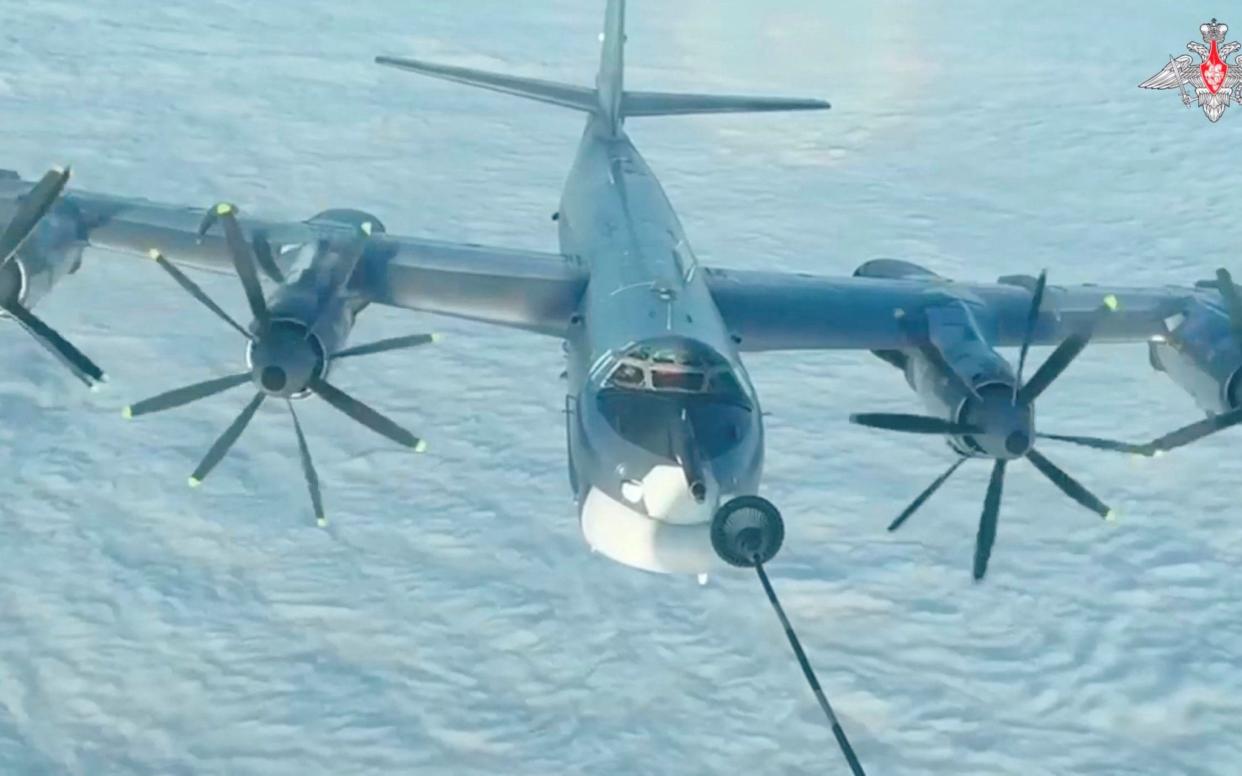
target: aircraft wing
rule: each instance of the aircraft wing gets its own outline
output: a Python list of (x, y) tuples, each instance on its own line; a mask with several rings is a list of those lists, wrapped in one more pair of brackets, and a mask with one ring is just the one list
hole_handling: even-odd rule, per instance
[[(876, 260), (848, 277), (818, 277), (805, 274), (705, 268), (708, 285), (729, 330), (739, 338), (742, 351), (817, 349), (899, 349), (914, 346), (900, 318), (921, 308), (958, 300), (969, 305), (983, 334), (997, 347), (1021, 344), (1035, 278), (1014, 276), (989, 284), (954, 282), (903, 262)], [(561, 337), (586, 288), (588, 273), (577, 257), (376, 233), (372, 237), (351, 286), (368, 302), (480, 321)], [(232, 274), (233, 267), (223, 236), (217, 228), (200, 240), (197, 231), (205, 210), (69, 189), (57, 207), (77, 220), (80, 238), (90, 247), (143, 256), (154, 248), (179, 265)], [(1183, 312), (1191, 299), (1204, 291), (1187, 288), (1136, 288), (1051, 285), (1046, 294), (1033, 344), (1056, 344), (1095, 311), (1107, 295), (1116, 297), (1119, 309), (1098, 328), (1095, 341), (1139, 341), (1168, 332), (1164, 321)], [(277, 222), (243, 216), (239, 221), (246, 238), (267, 240), (279, 269), (287, 272), (295, 251), (285, 250), (326, 238), (350, 225), (318, 218), (305, 222)], [(0, 171), (0, 218), (8, 219), (18, 198), (34, 185), (9, 171)]]
[[(378, 233), (372, 237), (353, 279), (352, 288), (370, 302), (476, 320), (556, 336), (562, 335), (586, 285), (586, 276), (575, 258), (553, 254), (438, 241)], [(141, 256), (156, 248), (176, 264), (214, 272), (233, 273), (232, 261), (219, 227), (200, 240), (197, 231), (206, 209), (175, 206), (68, 189), (57, 207), (77, 218), (80, 238), (91, 247)], [(252, 218), (243, 213), (238, 222), (249, 241), (259, 236), (272, 246), (275, 264), (287, 271), (295, 251), (282, 250), (318, 241), (350, 226), (323, 220), (304, 222), (277, 222)], [(18, 198), (34, 185), (9, 171), (0, 171), (0, 218), (8, 219)]]
[[(928, 273), (910, 277), (818, 277), (804, 274), (737, 270), (707, 269), (708, 284), (728, 329), (740, 340), (739, 349), (746, 351), (817, 349), (901, 349), (913, 346), (900, 320), (924, 308), (958, 300), (968, 304), (982, 332), (994, 346), (1016, 346), (1022, 343), (1035, 277), (1011, 276), (989, 285), (950, 281)], [(1184, 312), (1189, 301), (1203, 291), (1187, 288), (1128, 288), (1081, 285), (1062, 287), (1049, 284), (1032, 344), (1056, 344), (1088, 319), (1110, 295), (1116, 298), (1117, 310), (1100, 325), (1093, 341), (1108, 342), (1142, 341), (1167, 332), (1165, 320)]]

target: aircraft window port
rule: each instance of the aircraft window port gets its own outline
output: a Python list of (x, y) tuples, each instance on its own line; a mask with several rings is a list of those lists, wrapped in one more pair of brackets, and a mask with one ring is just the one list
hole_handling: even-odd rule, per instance
[(676, 362), (676, 355), (673, 351), (661, 350), (662, 351), (657, 351), (651, 356), (651, 360), (656, 363), (671, 364)]

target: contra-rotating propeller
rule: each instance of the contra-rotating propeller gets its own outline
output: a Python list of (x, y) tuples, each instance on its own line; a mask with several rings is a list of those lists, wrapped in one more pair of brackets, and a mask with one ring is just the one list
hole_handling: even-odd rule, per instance
[(0, 313), (12, 317), (45, 349), (59, 360), (81, 381), (91, 388), (106, 380), (104, 372), (77, 348), (21, 303), (26, 280), (23, 275), (23, 269), (14, 257), (55, 204), (70, 178), (70, 169), (66, 167), (52, 169), (21, 199), (13, 216), (0, 237)]
[[(236, 219), (236, 207), (222, 203), (208, 212), (200, 228), (200, 237), (218, 220), (223, 226), (228, 249), (254, 319), (249, 331), (221, 309), (202, 289), (155, 249), (148, 254), (188, 293), (248, 340), (248, 371), (218, 377), (163, 393), (125, 408), (126, 419), (183, 406), (252, 381), (259, 389), (232, 424), (218, 437), (189, 479), (191, 487), (197, 487), (226, 455), (267, 397), (284, 399), (293, 421), (303, 471), (318, 524), (327, 525), (318, 476), (292, 400), (314, 394), (325, 400), (331, 406), (380, 435), (417, 452), (424, 452), (426, 443), (385, 416), (325, 380), (327, 361), (414, 347), (432, 342), (437, 338), (430, 334), (402, 336), (344, 349), (334, 353), (324, 353), (307, 322), (272, 318), (256, 272), (256, 259)], [(359, 253), (365, 246), (364, 239), (355, 246)]]
[[(1242, 405), (1233, 409), (1184, 426), (1145, 444), (1134, 444), (1088, 438), (1048, 436), (1054, 439), (1061, 439), (1103, 449), (1152, 456), (1191, 444), (1219, 432), (1242, 424)], [(1230, 333), (1236, 344), (1242, 349), (1242, 295), (1228, 270), (1220, 267), (1217, 271), (1217, 287), (1222, 296), (1228, 316)]]
[[(851, 422), (870, 427), (909, 433), (943, 434), (970, 438), (983, 456), (995, 459), (978, 530), (973, 572), (976, 581), (984, 577), (995, 540), (1007, 464), (1012, 460), (1024, 457), (1067, 496), (1107, 520), (1113, 515), (1109, 507), (1077, 481), (1034, 448), (1034, 438), (1045, 438), (1113, 451), (1141, 452), (1141, 446), (1092, 437), (1033, 433), (1033, 403), (1057, 379), (1089, 343), (1099, 322), (1118, 305), (1112, 296), (1086, 320), (1085, 325), (1062, 342), (1027, 383), (1021, 380), (1046, 287), (1047, 273), (1043, 271), (1036, 282), (1013, 386), (985, 386), (978, 392), (947, 364), (938, 348), (926, 341), (920, 347), (921, 352), (938, 366), (940, 372), (956, 383), (963, 394), (970, 397), (958, 421), (924, 416), (893, 413), (853, 414)], [(960, 457), (909, 505), (887, 528), (894, 532), (946, 482), (968, 458)]]
[[(1242, 424), (1242, 405), (1229, 411), (1215, 415), (1183, 427), (1166, 434), (1145, 445), (1138, 446), (1145, 455), (1154, 455), (1188, 445), (1221, 431)], [(1228, 316), (1231, 335), (1238, 346), (1242, 349), (1242, 295), (1228, 270), (1220, 267), (1217, 271), (1217, 287), (1223, 298)]]

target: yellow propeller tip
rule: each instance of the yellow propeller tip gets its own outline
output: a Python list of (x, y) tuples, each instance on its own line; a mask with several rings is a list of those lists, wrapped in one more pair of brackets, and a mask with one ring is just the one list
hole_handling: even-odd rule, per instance
[(202, 480), (192, 476), (188, 480), (188, 484), (190, 488), (197, 488), (202, 485)]
[(56, 174), (61, 175), (68, 175), (70, 172), (70, 167), (67, 165), (56, 165), (52, 167), (52, 171)]
[(419, 440), (414, 446), (413, 450), (417, 453), (422, 453), (426, 452), (427, 448), (427, 444), (425, 440)]
[(215, 210), (217, 215), (223, 216), (231, 214), (235, 212), (235, 207), (230, 203), (221, 203), (216, 206)]
[(1120, 517), (1117, 511), (1110, 509), (1104, 518), (1108, 522), (1117, 522)]
[(121, 415), (124, 419), (129, 420), (133, 419), (133, 412), (131, 406), (127, 406), (122, 409)]
[(437, 343), (443, 340), (443, 334), (437, 333), (433, 333), (429, 335), (431, 343)]
[(320, 528), (326, 528), (328, 524), (328, 519), (324, 516), (321, 515), (316, 517), (317, 526)]
[(1118, 299), (1114, 294), (1109, 294), (1104, 299), (1104, 305), (1111, 311), (1116, 311), (1121, 306)]
[(148, 257), (153, 260), (158, 261), (162, 258), (162, 253), (157, 249), (152, 248), (147, 253)]

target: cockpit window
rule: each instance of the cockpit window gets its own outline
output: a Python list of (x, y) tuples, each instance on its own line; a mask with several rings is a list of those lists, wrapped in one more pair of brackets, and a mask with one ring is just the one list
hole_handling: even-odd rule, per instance
[(622, 363), (613, 374), (611, 380), (619, 386), (632, 387), (642, 387), (644, 383), (644, 374), (642, 369), (635, 365), (627, 363)]
[(663, 370), (658, 368), (652, 370), (652, 387), (658, 390), (675, 390), (691, 392), (701, 392), (705, 382), (703, 373), (695, 371), (681, 371)]
[(748, 406), (746, 395), (731, 367), (723, 359), (673, 349), (639, 346), (620, 357), (604, 383), (603, 388), (656, 393), (696, 395)]
[(716, 372), (712, 376), (712, 381), (711, 390), (715, 393), (731, 395), (742, 396), (743, 392), (739, 383), (731, 371), (725, 370)]

